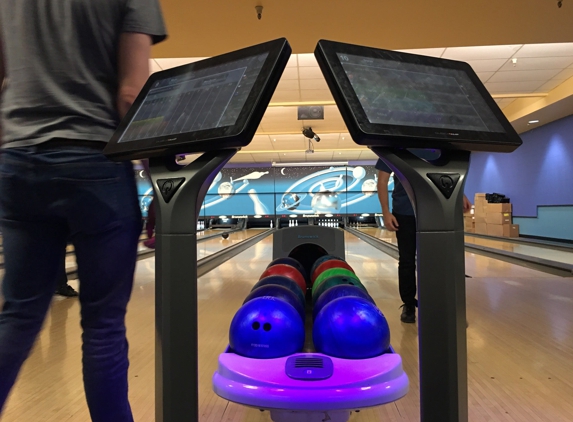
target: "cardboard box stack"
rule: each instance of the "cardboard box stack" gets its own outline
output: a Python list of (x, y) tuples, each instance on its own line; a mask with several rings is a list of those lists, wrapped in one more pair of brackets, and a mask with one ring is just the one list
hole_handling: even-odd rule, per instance
[(519, 237), (519, 225), (512, 225), (512, 204), (508, 202), (500, 203), (489, 203), (485, 193), (477, 193), (474, 200), (475, 212), (475, 233), (500, 237)]

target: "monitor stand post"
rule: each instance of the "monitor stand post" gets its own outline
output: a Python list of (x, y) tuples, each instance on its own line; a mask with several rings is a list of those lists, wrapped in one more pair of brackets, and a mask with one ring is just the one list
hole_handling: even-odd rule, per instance
[(468, 422), (467, 359), (465, 275), (463, 210), (463, 191), (471, 152), (443, 150), (439, 159), (430, 162), (422, 160), (407, 150), (391, 149), (372, 147), (373, 151), (391, 168), (406, 190), (415, 210), (417, 229), (417, 257), (419, 316), (418, 326), (419, 342), (420, 410), (422, 422)]
[(237, 148), (205, 153), (186, 166), (178, 165), (174, 156), (150, 159), (150, 174), (155, 194), (156, 220), (156, 270), (155, 305), (156, 343), (155, 352), (156, 422), (186, 422), (199, 420), (198, 401), (198, 331), (197, 308), (197, 235), (196, 226), (202, 202), (210, 185), (219, 171), (236, 154)]

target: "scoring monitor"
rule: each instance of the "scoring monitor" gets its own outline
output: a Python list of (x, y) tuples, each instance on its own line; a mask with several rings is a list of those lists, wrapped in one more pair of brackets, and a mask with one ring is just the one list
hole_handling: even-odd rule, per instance
[(320, 40), (314, 52), (321, 69), (355, 143), (371, 146), (388, 146), (410, 148), (441, 148), (511, 152), (521, 144), (521, 140), (470, 66), (463, 62)]
[(121, 123), (104, 151), (110, 158), (131, 159), (243, 147), (250, 143), (290, 56), (291, 50), (286, 38), (269, 42), (164, 71), (157, 72), (151, 75), (138, 97)]

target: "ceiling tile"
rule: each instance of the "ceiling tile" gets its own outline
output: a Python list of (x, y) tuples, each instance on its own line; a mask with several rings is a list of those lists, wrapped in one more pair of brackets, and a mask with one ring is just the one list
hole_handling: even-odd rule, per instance
[(298, 102), (301, 100), (300, 93), (299, 91), (275, 91), (271, 100), (271, 103), (288, 102)]
[(500, 109), (504, 110), (503, 109), (515, 101), (515, 99), (513, 98), (504, 98), (500, 99), (496, 99), (496, 102), (500, 108)]
[(150, 74), (152, 74), (158, 71), (161, 71), (162, 69), (155, 59), (150, 59), (149, 62), (149, 66)]
[(305, 67), (299, 67), (299, 76), (301, 80), (306, 79), (320, 79), (324, 80), (324, 78), (323, 74), (318, 66), (309, 66)]
[(553, 80), (558, 80), (563, 81), (570, 78), (571, 77), (573, 77), (573, 68), (567, 68), (560, 72), (555, 76), (554, 75)]
[(161, 58), (155, 59), (158, 65), (164, 70), (179, 66), (180, 66), (198, 61), (205, 59), (201, 57), (199, 58), (192, 58), (186, 57), (188, 58)]
[(299, 81), (298, 79), (294, 79), (288, 80), (281, 79), (276, 89), (275, 93), (278, 92), (288, 90), (298, 90), (299, 88)]
[(301, 90), (300, 96), (302, 101), (334, 101), (331, 92), (327, 89), (317, 90), (313, 90), (309, 89), (307, 90)]
[(532, 44), (524, 45), (513, 57), (550, 57), (573, 56), (573, 43), (548, 43), (544, 44)]
[(487, 82), (488, 80), (495, 72), (479, 72), (481, 73), (477, 73), (477, 75), (483, 83)]
[(521, 46), (522, 45), (500, 45), (496, 46), (483, 46), (461, 47), (450, 47), (443, 53), (442, 58), (465, 61), (489, 59), (508, 59), (514, 56)]
[(312, 154), (308, 154), (308, 161), (321, 161), (332, 160), (333, 155), (334, 151), (314, 151), (316, 152)]
[(543, 57), (539, 58), (519, 58), (515, 64), (509, 61), (499, 70), (529, 70), (564, 69), (573, 63), (573, 57)]
[(489, 82), (485, 84), (486, 87), (491, 94), (499, 94), (503, 93), (507, 94), (516, 93), (522, 93), (533, 92), (543, 84), (543, 81), (527, 81), (525, 82)]
[(315, 57), (313, 53), (309, 53), (305, 54), (298, 54), (298, 66), (300, 67), (313, 66), (317, 68), (318, 64)]
[(558, 69), (550, 69), (546, 70), (536, 70), (522, 71), (518, 70), (510, 71), (504, 71), (496, 72), (487, 82), (509, 82), (532, 81), (546, 81), (552, 78), (557, 75), (561, 71)]
[(292, 54), (289, 59), (287, 64), (287, 68), (289, 68), (294, 67), (294, 68), (298, 67), (298, 55), (294, 54)]
[(425, 49), (418, 49), (400, 50), (396, 50), (403, 52), (413, 54), (423, 55), (424, 56), (439, 57), (443, 54), (446, 49), (444, 48), (429, 48)]
[(560, 80), (557, 80), (553, 79), (545, 83), (536, 89), (534, 92), (547, 93), (554, 89), (565, 81)]
[(485, 72), (498, 71), (507, 61), (507, 59), (492, 59), (490, 60), (471, 60), (467, 62), (472, 68), (476, 73)]
[(299, 77), (298, 72), (298, 68), (296, 67), (291, 67), (293, 68), (286, 67), (281, 77), (281, 81), (284, 80), (290, 80), (297, 79), (297, 81)]
[(330, 92), (324, 78), (320, 78), (322, 79), (301, 79), (300, 82), (300, 89), (303, 90), (326, 90)]

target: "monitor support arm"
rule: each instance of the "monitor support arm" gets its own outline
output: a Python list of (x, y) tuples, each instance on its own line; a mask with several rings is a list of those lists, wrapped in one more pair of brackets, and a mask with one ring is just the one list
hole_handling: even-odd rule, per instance
[(236, 153), (236, 148), (205, 153), (186, 166), (177, 165), (175, 156), (150, 159), (150, 175), (155, 193), (156, 221), (156, 297), (155, 301), (156, 339), (155, 357), (156, 365), (155, 379), (156, 389), (156, 422), (180, 422), (199, 419), (198, 410), (198, 333), (197, 310), (197, 234), (196, 227), (201, 205), (208, 189), (217, 174)]
[(373, 151), (389, 166), (403, 185), (415, 210), (417, 225), (417, 253), (419, 320), (418, 324), (419, 340), (419, 360), (421, 415), (421, 422), (468, 422), (467, 365), (466, 312), (463, 209), (463, 190), (469, 165), (470, 151), (443, 150), (440, 159), (429, 162), (419, 158), (407, 150), (373, 147)]

